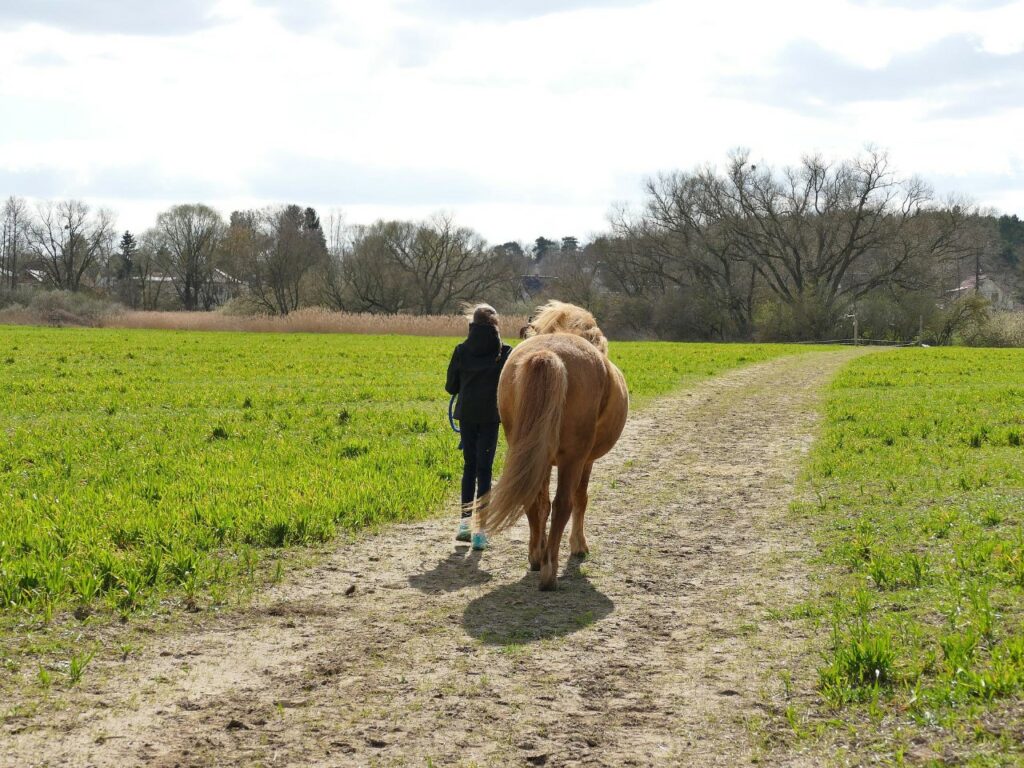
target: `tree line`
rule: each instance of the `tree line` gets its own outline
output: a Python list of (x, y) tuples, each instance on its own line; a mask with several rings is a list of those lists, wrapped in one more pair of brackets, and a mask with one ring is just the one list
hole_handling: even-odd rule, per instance
[(287, 205), (231, 212), (229, 219), (203, 204), (174, 205), (158, 215), (153, 226), (140, 234), (116, 232), (113, 214), (76, 200), (29, 203), (9, 196), (0, 212), (0, 280), (9, 291), (29, 281), (60, 290), (102, 292), (133, 308), (204, 310), (230, 301), (249, 310), (283, 315), (308, 305), (348, 311), (434, 314), (455, 312), (463, 302), (487, 299), (500, 308), (520, 311), (550, 296), (590, 307), (617, 334), (690, 339), (820, 339), (842, 334), (855, 314), (866, 334), (904, 339), (970, 311), (963, 286), (972, 279), (977, 294), (985, 278), (999, 281), (1008, 305), (1024, 297), (1024, 223), (1017, 216), (997, 216), (957, 198), (938, 199), (924, 180), (895, 173), (885, 152), (870, 150), (838, 163), (810, 154), (795, 166), (778, 169), (753, 163), (746, 152), (733, 153), (723, 168), (706, 167), (660, 174), (647, 180), (642, 206), (614, 210), (607, 230), (583, 245), (575, 236), (489, 245), (480, 234), (442, 214), (423, 221), (381, 220), (365, 226), (349, 226), (336, 214), (323, 221), (313, 207)]

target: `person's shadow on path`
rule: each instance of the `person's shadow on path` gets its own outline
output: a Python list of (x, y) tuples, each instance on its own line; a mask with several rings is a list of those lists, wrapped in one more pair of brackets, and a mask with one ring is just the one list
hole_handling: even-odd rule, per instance
[(584, 628), (610, 614), (614, 609), (614, 603), (594, 587), (580, 569), (580, 560), (572, 557), (558, 583), (558, 589), (552, 592), (539, 592), (538, 587), (538, 574), (530, 571), (518, 582), (502, 586), (470, 602), (464, 612), (463, 623), (467, 633), (487, 644), (496, 645), (521, 644), (566, 635)]
[(468, 546), (456, 547), (456, 551), (443, 559), (431, 570), (409, 576), (408, 581), (413, 588), (428, 594), (434, 594), (457, 591), (467, 587), (483, 584), (491, 580), (492, 576), (490, 572), (479, 570), (482, 552), (470, 550)]

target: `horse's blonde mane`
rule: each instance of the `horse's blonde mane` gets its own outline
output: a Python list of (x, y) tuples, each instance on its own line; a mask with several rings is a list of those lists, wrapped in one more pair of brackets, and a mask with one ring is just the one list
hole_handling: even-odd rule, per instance
[(604, 354), (608, 352), (608, 341), (599, 328), (593, 315), (588, 311), (575, 305), (555, 300), (551, 300), (536, 311), (526, 333), (527, 337), (544, 334), (559, 333), (568, 333), (580, 336), (588, 341)]

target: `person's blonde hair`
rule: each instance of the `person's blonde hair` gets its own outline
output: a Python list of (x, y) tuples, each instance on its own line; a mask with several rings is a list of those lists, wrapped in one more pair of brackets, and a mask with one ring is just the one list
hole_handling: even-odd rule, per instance
[(499, 323), (499, 317), (497, 312), (491, 305), (484, 303), (480, 303), (474, 305), (468, 303), (465, 307), (465, 317), (470, 323), (498, 327)]

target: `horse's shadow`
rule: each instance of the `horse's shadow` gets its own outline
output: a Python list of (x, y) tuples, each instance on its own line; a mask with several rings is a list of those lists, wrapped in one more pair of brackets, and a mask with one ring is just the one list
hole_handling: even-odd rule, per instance
[(523, 644), (566, 635), (584, 628), (610, 614), (614, 609), (614, 603), (595, 588), (581, 571), (579, 559), (572, 558), (558, 582), (557, 591), (542, 593), (538, 591), (538, 574), (530, 572), (519, 582), (502, 586), (472, 601), (464, 611), (463, 624), (468, 634), (487, 644), (496, 645)]
[(489, 572), (480, 570), (479, 566), (482, 553), (464, 546), (456, 548), (455, 552), (438, 562), (433, 569), (408, 576), (409, 585), (427, 594), (436, 594), (444, 592), (454, 592), (467, 587), (483, 584), (491, 580), (492, 576)]

